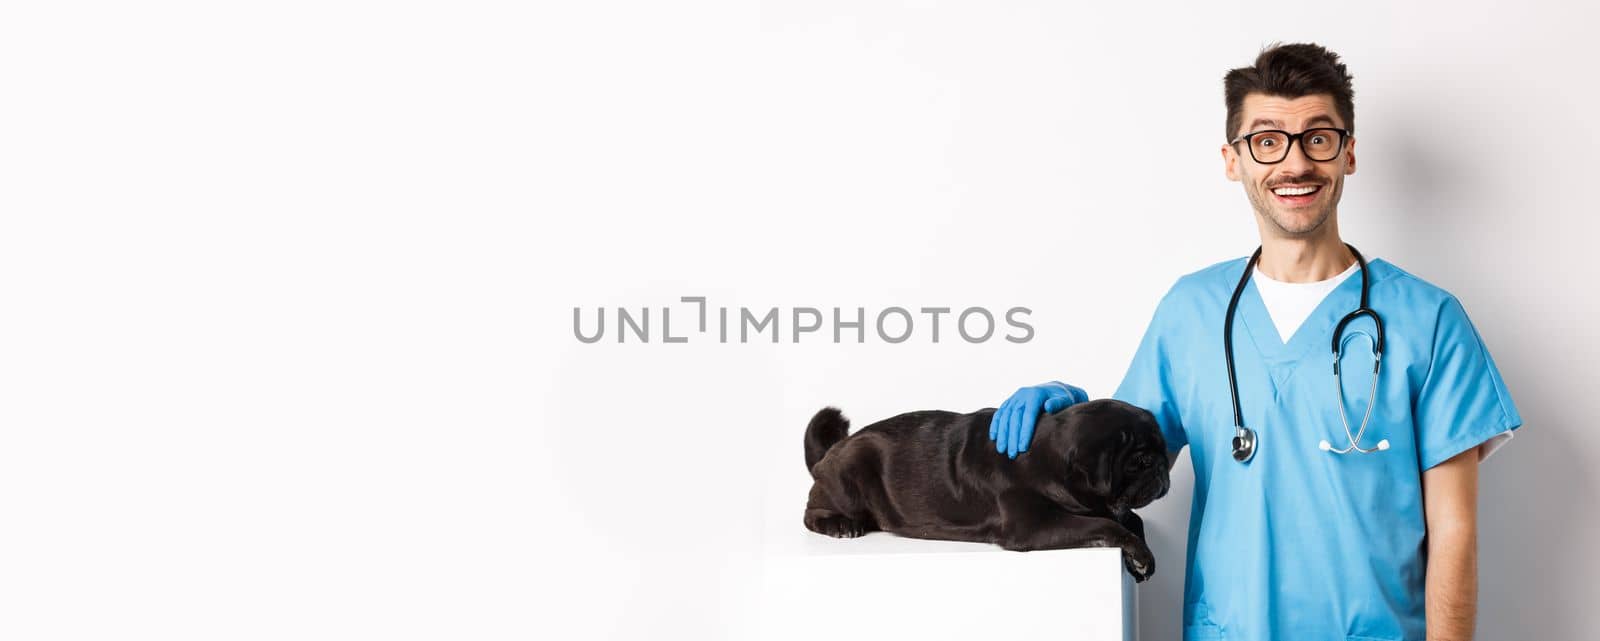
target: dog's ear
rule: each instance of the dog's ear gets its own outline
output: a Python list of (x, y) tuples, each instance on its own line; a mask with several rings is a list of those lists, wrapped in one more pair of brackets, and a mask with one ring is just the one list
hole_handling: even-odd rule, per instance
[(1070, 408), (1041, 417), (1042, 432), (1035, 435), (1048, 438), (1059, 459), (1061, 467), (1066, 468), (1076, 464), (1085, 434), (1079, 428), (1080, 419)]
[(1075, 406), (1054, 415), (1053, 436), (1069, 484), (1075, 492), (1085, 492), (1091, 495), (1104, 496), (1111, 492), (1112, 480), (1110, 476), (1115, 455), (1123, 446), (1113, 441), (1106, 441), (1103, 434), (1095, 429), (1091, 423), (1095, 418), (1086, 412), (1074, 411)]
[(1094, 490), (1098, 495), (1108, 496), (1112, 493), (1113, 479), (1117, 472), (1115, 465), (1117, 450), (1110, 448), (1102, 448), (1095, 458)]

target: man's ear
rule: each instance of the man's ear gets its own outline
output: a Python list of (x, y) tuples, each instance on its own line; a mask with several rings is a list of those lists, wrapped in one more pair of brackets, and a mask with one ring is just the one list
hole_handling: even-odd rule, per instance
[(1354, 152), (1355, 139), (1352, 134), (1347, 142), (1346, 157), (1346, 168), (1344, 174), (1349, 175), (1355, 173), (1356, 167), (1356, 158)]
[(1225, 165), (1225, 176), (1231, 181), (1240, 181), (1241, 177), (1238, 166), (1239, 158), (1237, 153), (1232, 145), (1224, 144), (1220, 149)]

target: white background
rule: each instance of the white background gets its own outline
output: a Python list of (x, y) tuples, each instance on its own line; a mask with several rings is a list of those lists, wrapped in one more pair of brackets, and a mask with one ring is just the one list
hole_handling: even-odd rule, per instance
[[(906, 409), (995, 407), (1017, 387), (1059, 377), (1104, 398), (1116, 388), (1159, 297), (1180, 274), (1247, 253), (1258, 241), (1245, 195), (1222, 175), (1222, 76), (1272, 41), (1315, 40), (1341, 53), (1355, 74), (1359, 171), (1348, 179), (1339, 216), (1345, 239), (1458, 295), (1499, 364), (1527, 425), (1482, 471), (1479, 639), (1592, 637), (1600, 494), (1594, 241), (1596, 156), (1594, 11), (1587, 3), (1145, 3), (1072, 7), (1056, 2), (322, 3), (12, 3), (0, 17), (0, 636), (9, 639), (561, 639), (748, 638), (764, 533), (799, 526), (807, 482), (800, 445), (804, 422), (823, 404), (840, 405), (858, 427)], [(580, 344), (572, 335), (572, 308), (674, 306), (682, 295), (729, 307), (1029, 306), (1037, 333), (1031, 343), (927, 341), (835, 345), (818, 333), (799, 343)], [(1185, 456), (1169, 496), (1144, 511), (1160, 569), (1140, 590), (1145, 639), (1177, 638), (1192, 471)], [(871, 586), (841, 586), (839, 599), (871, 598)]]

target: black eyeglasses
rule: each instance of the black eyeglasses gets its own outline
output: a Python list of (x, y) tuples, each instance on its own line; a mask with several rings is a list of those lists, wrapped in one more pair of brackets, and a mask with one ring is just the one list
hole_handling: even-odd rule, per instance
[(1349, 131), (1339, 128), (1314, 128), (1295, 134), (1280, 130), (1261, 130), (1242, 135), (1229, 142), (1230, 145), (1241, 141), (1245, 141), (1252, 157), (1257, 163), (1272, 164), (1283, 161), (1287, 156), (1289, 150), (1296, 141), (1300, 141), (1302, 150), (1308, 159), (1318, 162), (1324, 162), (1336, 159), (1342, 150)]

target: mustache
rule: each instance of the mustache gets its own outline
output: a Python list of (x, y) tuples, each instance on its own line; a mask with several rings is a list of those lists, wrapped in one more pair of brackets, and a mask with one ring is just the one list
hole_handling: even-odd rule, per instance
[(1269, 183), (1264, 186), (1268, 189), (1273, 189), (1280, 186), (1289, 185), (1327, 185), (1330, 181), (1315, 171), (1309, 171), (1301, 175), (1289, 178), (1280, 179)]

